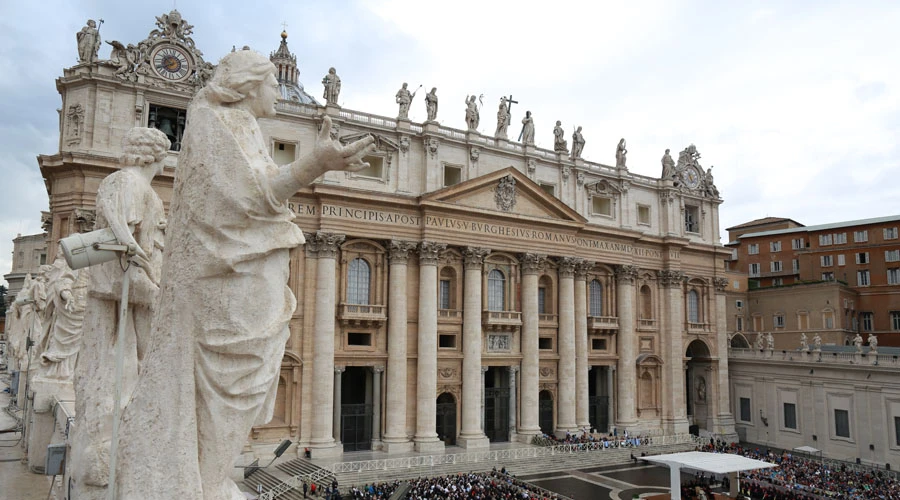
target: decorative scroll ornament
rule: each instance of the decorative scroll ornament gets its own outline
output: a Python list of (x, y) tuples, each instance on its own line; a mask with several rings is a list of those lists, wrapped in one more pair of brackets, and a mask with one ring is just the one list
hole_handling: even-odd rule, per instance
[(498, 208), (503, 211), (509, 211), (513, 209), (516, 203), (516, 181), (510, 174), (500, 179), (495, 190), (495, 202)]
[(440, 145), (440, 141), (436, 138), (432, 137), (425, 139), (425, 143), (426, 147), (430, 154), (433, 160), (436, 156)]

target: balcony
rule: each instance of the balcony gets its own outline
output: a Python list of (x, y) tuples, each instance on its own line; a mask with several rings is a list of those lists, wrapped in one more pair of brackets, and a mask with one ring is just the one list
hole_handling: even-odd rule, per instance
[(588, 329), (593, 331), (604, 330), (618, 330), (618, 317), (610, 316), (588, 316)]
[(493, 330), (515, 330), (521, 327), (522, 323), (521, 318), (521, 313), (517, 311), (483, 311), (482, 322), (485, 328)]
[(438, 309), (438, 323), (447, 324), (462, 324), (463, 315), (461, 310), (445, 309)]
[(339, 316), (341, 323), (345, 326), (381, 327), (386, 321), (386, 306), (382, 305), (354, 304), (341, 303), (339, 307)]
[(558, 327), (558, 315), (554, 314), (539, 314), (539, 326), (544, 327)]
[(710, 327), (709, 323), (687, 322), (687, 327), (688, 333), (704, 333), (709, 332), (709, 327)]
[(649, 330), (653, 331), (657, 330), (657, 320), (653, 319), (649, 319), (639, 318), (637, 321), (637, 329), (646, 331)]

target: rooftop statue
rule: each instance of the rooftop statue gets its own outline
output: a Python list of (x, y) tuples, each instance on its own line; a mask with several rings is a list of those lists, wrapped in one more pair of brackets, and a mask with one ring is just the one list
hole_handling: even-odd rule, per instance
[(576, 130), (573, 134), (572, 141), (572, 159), (578, 159), (582, 157), (582, 154), (585, 143), (585, 141), (581, 132), (583, 127), (578, 126)]
[(48, 307), (53, 307), (46, 340), (46, 346), (40, 358), (44, 377), (61, 380), (71, 381), (82, 340), (82, 326), (85, 310), (88, 270), (75, 271), (69, 268), (61, 253), (59, 253), (48, 274)]
[(622, 138), (617, 145), (616, 152), (616, 168), (626, 168), (626, 158), (627, 152), (625, 139)]
[(438, 97), (436, 94), (436, 87), (426, 94), (425, 99), (427, 115), (427, 121), (435, 121), (438, 109)]
[(327, 75), (323, 78), (322, 82), (324, 86), (324, 90), (323, 97), (328, 105), (338, 105), (338, 101), (341, 88), (341, 82), (340, 78), (337, 74), (335, 68), (331, 67), (329, 70)]
[(558, 153), (568, 153), (567, 141), (564, 138), (565, 132), (561, 125), (561, 121), (557, 120), (556, 124), (553, 131), (554, 135), (554, 151)]
[(101, 44), (101, 40), (96, 22), (90, 18), (84, 27), (76, 34), (78, 53), (78, 62), (89, 64), (95, 62), (98, 57), (98, 52)]

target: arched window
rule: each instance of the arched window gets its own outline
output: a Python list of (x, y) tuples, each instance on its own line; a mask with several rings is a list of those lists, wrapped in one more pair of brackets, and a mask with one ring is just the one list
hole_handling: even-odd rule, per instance
[(699, 293), (695, 290), (690, 290), (687, 297), (688, 307), (688, 322), (693, 323), (700, 323), (699, 297)]
[(591, 281), (589, 286), (590, 302), (590, 308), (589, 315), (592, 317), (598, 317), (603, 315), (602, 296), (603, 295), (602, 288), (602, 284), (596, 279)]
[(641, 302), (640, 307), (640, 319), (653, 319), (652, 300), (652, 294), (649, 286), (643, 285), (640, 290), (640, 298)]
[(538, 292), (538, 310), (539, 314), (553, 314), (552, 283), (549, 277), (545, 275), (540, 278)]
[(455, 291), (455, 279), (456, 273), (452, 267), (444, 267), (440, 273), (439, 302), (439, 308), (444, 310), (455, 309), (456, 302)]
[(369, 304), (370, 276), (371, 276), (369, 264), (363, 258), (357, 258), (350, 262), (348, 276), (348, 287), (347, 302), (350, 304)]
[(505, 276), (500, 270), (494, 269), (488, 274), (488, 310), (493, 311), (503, 311), (505, 307)]

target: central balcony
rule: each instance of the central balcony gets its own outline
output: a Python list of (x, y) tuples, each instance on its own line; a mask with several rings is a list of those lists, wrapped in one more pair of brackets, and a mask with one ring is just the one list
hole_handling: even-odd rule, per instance
[(462, 324), (462, 310), (446, 309), (438, 309), (438, 322), (445, 324)]
[(588, 329), (594, 331), (601, 331), (618, 330), (618, 317), (610, 316), (588, 316)]
[(521, 316), (521, 312), (515, 311), (483, 311), (482, 320), (483, 325), (486, 329), (495, 330), (516, 330), (521, 327), (522, 323)]
[(352, 304), (340, 303), (339, 316), (341, 323), (345, 326), (355, 326), (378, 327), (382, 326), (386, 321), (386, 305)]

